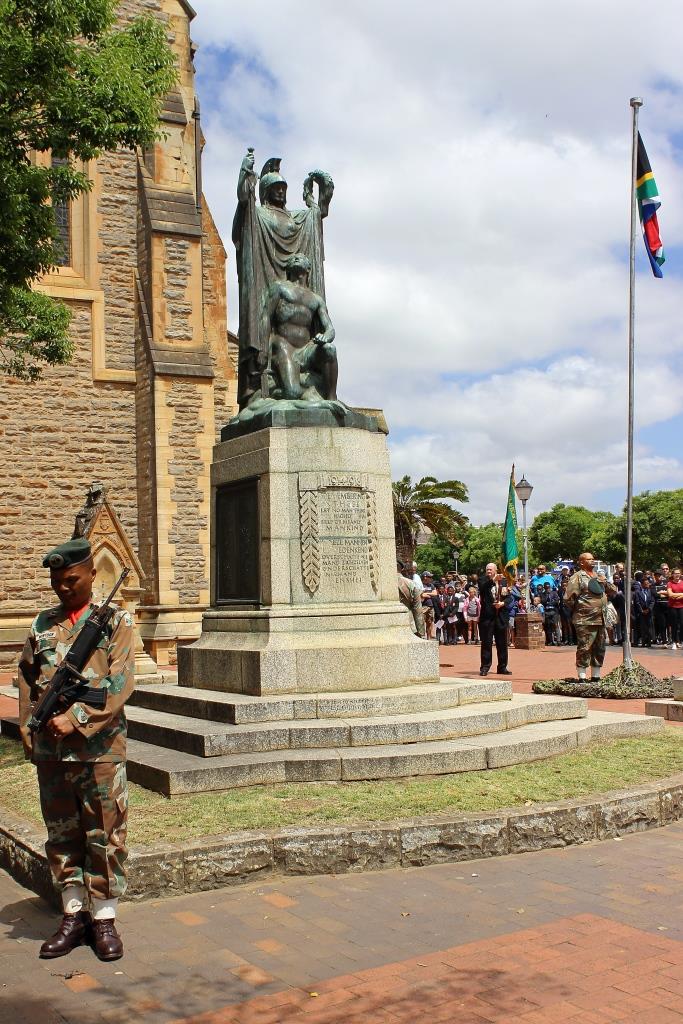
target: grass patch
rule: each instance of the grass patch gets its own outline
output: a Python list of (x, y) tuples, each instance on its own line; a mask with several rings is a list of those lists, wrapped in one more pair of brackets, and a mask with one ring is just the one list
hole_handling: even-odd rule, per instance
[(532, 686), (533, 692), (543, 694), (556, 694), (568, 696), (580, 696), (588, 698), (629, 699), (650, 699), (673, 698), (673, 677), (659, 678), (655, 676), (639, 663), (634, 662), (631, 670), (622, 664), (618, 666), (601, 679), (596, 681), (588, 679), (581, 681), (574, 676), (560, 679), (545, 679), (534, 682)]
[[(484, 772), (471, 772), (424, 778), (352, 783), (308, 783), (252, 787), (225, 792), (179, 796), (169, 800), (131, 783), (130, 790), (129, 841), (141, 845), (164, 841), (175, 842), (207, 835), (223, 834), (246, 829), (368, 821), (388, 821), (409, 817), (463, 811), (494, 811), (501, 808), (586, 796), (643, 783), (683, 771), (683, 729), (669, 726), (656, 736), (618, 740), (588, 747), (574, 753), (542, 761)], [(24, 761), (19, 743), (0, 738), (0, 807), (41, 823), (35, 769)]]

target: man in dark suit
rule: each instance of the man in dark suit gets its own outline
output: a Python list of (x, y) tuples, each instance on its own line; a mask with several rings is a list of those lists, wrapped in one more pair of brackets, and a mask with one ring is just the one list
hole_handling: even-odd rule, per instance
[(503, 577), (499, 575), (495, 563), (489, 563), (486, 567), (485, 574), (479, 577), (479, 589), (481, 604), (479, 627), (481, 650), (480, 675), (485, 677), (491, 669), (493, 643), (495, 639), (497, 654), (497, 674), (512, 675), (507, 666), (508, 658), (508, 606), (509, 590)]

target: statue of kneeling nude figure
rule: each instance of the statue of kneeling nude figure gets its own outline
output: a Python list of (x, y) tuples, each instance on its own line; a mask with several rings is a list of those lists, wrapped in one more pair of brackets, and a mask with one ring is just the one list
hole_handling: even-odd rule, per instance
[(268, 289), (262, 308), (260, 327), (260, 335), (267, 353), (267, 365), (263, 368), (270, 376), (267, 387), (269, 397), (275, 399), (336, 402), (338, 369), (336, 349), (334, 344), (335, 332), (323, 297), (315, 293), (308, 285), (311, 263), (305, 254), (295, 253), (286, 260), (286, 280), (275, 280)]

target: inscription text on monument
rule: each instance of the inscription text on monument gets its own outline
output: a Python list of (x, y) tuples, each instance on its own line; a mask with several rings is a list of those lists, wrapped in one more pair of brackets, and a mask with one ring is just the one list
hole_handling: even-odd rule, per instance
[(302, 572), (304, 583), (309, 593), (324, 601), (370, 600), (374, 598), (377, 590), (377, 530), (374, 491), (369, 488), (366, 474), (321, 474), (301, 473), (299, 482)]

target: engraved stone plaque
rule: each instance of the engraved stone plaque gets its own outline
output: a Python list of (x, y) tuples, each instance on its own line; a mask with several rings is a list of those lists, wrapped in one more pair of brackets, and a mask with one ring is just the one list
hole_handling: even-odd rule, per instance
[(299, 498), (302, 575), (304, 584), (309, 594), (322, 601), (373, 600), (378, 588), (378, 549), (375, 494), (369, 486), (367, 474), (341, 473), (300, 473), (299, 478)]

